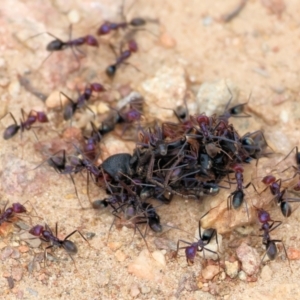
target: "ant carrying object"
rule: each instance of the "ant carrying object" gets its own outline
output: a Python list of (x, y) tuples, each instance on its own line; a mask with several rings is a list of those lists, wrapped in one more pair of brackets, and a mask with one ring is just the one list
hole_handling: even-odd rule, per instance
[[(216, 239), (217, 245), (218, 243), (217, 234), (216, 230), (211, 228), (209, 229), (205, 229), (203, 233), (201, 235), (201, 222), (199, 219), (199, 240), (196, 242), (192, 243), (182, 240), (178, 240), (177, 244), (177, 248), (176, 255), (177, 256), (179, 250), (181, 249), (185, 249), (185, 253), (188, 265), (192, 265), (194, 264), (194, 260), (197, 252), (203, 252), (204, 259), (205, 257), (204, 251), (207, 251), (217, 255), (219, 261), (219, 256), (217, 252), (211, 250), (206, 247), (214, 236)], [(180, 242), (183, 243), (187, 244), (190, 246), (183, 247), (179, 247)]]
[(73, 100), (64, 93), (62, 92), (59, 93), (66, 97), (66, 99), (70, 102), (64, 108), (64, 114), (63, 112), (64, 120), (71, 120), (75, 112), (85, 106), (88, 109), (94, 114), (94, 113), (86, 104), (86, 103), (91, 97), (93, 92), (102, 92), (106, 91), (102, 84), (98, 83), (93, 83), (87, 85), (83, 93), (79, 95), (79, 96), (76, 101)]
[(21, 109), (22, 117), (22, 119), (20, 119), (20, 124), (18, 124), (15, 118), (11, 112), (8, 113), (12, 118), (14, 120), (14, 124), (11, 125), (6, 128), (4, 132), (3, 137), (6, 141), (16, 135), (19, 130), (21, 130), (21, 133), (25, 131), (26, 130), (30, 130), (35, 122), (45, 123), (49, 121), (45, 113), (39, 111), (31, 110), (26, 119), (25, 117), (25, 113), (23, 109)]
[(49, 249), (55, 247), (63, 248), (67, 253), (70, 257), (76, 266), (75, 262), (72, 256), (78, 252), (78, 249), (74, 242), (70, 241), (69, 238), (77, 232), (78, 232), (85, 241), (89, 244), (87, 240), (82, 234), (80, 231), (76, 230), (69, 234), (62, 240), (57, 237), (58, 229), (58, 225), (56, 222), (55, 232), (55, 236), (49, 226), (46, 223), (45, 226), (40, 225), (36, 225), (29, 230), (29, 233), (35, 236), (41, 238), (39, 239), (47, 243), (51, 244), (45, 248), (44, 253), (44, 262), (46, 261), (47, 255), (47, 249)]

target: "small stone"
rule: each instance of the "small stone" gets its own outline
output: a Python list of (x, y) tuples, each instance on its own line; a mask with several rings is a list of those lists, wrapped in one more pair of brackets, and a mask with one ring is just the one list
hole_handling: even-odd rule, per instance
[(173, 110), (176, 106), (183, 105), (183, 100), (185, 96), (186, 92), (187, 84), (185, 78), (185, 72), (184, 68), (179, 65), (173, 66), (167, 66), (165, 65), (156, 72), (155, 76), (149, 79), (144, 81), (142, 85), (143, 92), (141, 92), (147, 100), (145, 104), (145, 114), (149, 122), (154, 119), (159, 118), (157, 119), (163, 120), (174, 116)]
[(137, 285), (135, 284), (133, 284), (130, 289), (130, 293), (131, 297), (135, 298), (136, 297), (140, 294), (140, 291)]
[(203, 269), (201, 273), (204, 279), (209, 280), (213, 279), (214, 277), (222, 271), (219, 266), (212, 265), (208, 265), (207, 267)]
[(224, 80), (220, 80), (213, 82), (205, 82), (201, 85), (199, 89), (196, 97), (197, 111), (201, 112), (205, 112), (206, 116), (210, 116), (214, 113), (219, 114), (223, 113), (226, 105), (231, 98), (231, 105), (234, 105), (239, 94), (239, 90), (237, 86), (233, 82)]
[(260, 275), (263, 281), (270, 281), (272, 279), (272, 275), (273, 273), (271, 269), (268, 265), (265, 265), (262, 269), (261, 273)]
[(243, 281), (246, 281), (247, 279), (247, 275), (244, 271), (240, 271), (238, 274), (238, 278)]
[(4, 77), (0, 76), (0, 85), (1, 87), (5, 87), (9, 85), (10, 81), (8, 77)]
[(166, 266), (166, 262), (165, 257), (161, 251), (155, 251), (152, 253), (152, 257), (160, 264), (164, 267)]
[(160, 38), (160, 42), (163, 47), (168, 48), (174, 48), (176, 45), (176, 41), (169, 33), (165, 32), (161, 34)]
[(120, 262), (126, 261), (125, 260), (127, 257), (124, 253), (123, 251), (119, 250), (117, 250), (115, 254), (116, 259)]
[(103, 114), (109, 112), (107, 111), (111, 111), (110, 110), (109, 106), (105, 103), (104, 102), (100, 102), (97, 107), (97, 111), (99, 114)]
[(150, 287), (146, 286), (142, 286), (141, 289), (142, 294), (146, 294), (150, 293), (151, 290)]
[(80, 15), (78, 11), (74, 9), (72, 10), (68, 13), (68, 18), (70, 23), (74, 24), (79, 22), (80, 20)]
[(145, 249), (141, 251), (139, 255), (133, 262), (128, 265), (128, 272), (140, 278), (148, 280), (154, 280), (159, 283), (162, 279), (162, 275), (163, 275), (161, 271), (162, 267), (161, 264), (156, 262), (149, 253), (148, 250)]
[(11, 275), (14, 280), (16, 281), (20, 281), (22, 279), (23, 273), (23, 269), (19, 267), (12, 267)]
[(5, 115), (6, 113), (7, 115), (8, 110), (8, 106), (7, 102), (3, 102), (5, 101), (1, 102), (0, 109), (0, 118), (4, 117)]
[(299, 260), (300, 258), (300, 251), (297, 249), (290, 247), (287, 250), (287, 254), (289, 259), (292, 260)]
[(224, 280), (226, 279), (226, 273), (225, 272), (221, 272), (220, 277), (219, 275), (219, 280), (223, 281)]
[(0, 241), (0, 249), (2, 249), (8, 245), (2, 241)]
[(16, 81), (12, 81), (9, 86), (8, 88), (9, 94), (13, 97), (15, 97), (19, 95), (20, 91), (20, 84), (18, 80), (14, 80)]
[(233, 279), (234, 278), (238, 275), (239, 268), (239, 264), (238, 261), (231, 262), (227, 261), (225, 261), (225, 271), (228, 276)]
[(242, 268), (245, 273), (250, 276), (258, 272), (260, 264), (260, 258), (258, 252), (253, 248), (249, 246), (245, 243), (243, 242), (236, 250), (237, 255), (242, 264)]
[(120, 242), (110, 242), (106, 245), (113, 251), (115, 251), (122, 247), (122, 243)]
[(25, 240), (28, 245), (32, 248), (38, 248), (41, 244), (41, 240), (38, 238), (34, 238), (34, 236), (29, 233), (30, 232), (24, 231), (21, 235), (20, 233), (20, 238), (21, 240)]
[(20, 258), (20, 252), (16, 249), (14, 249), (12, 255), (11, 253), (11, 258), (16, 259)]
[(45, 103), (48, 108), (55, 108), (63, 106), (68, 102), (67, 98), (62, 94), (61, 95), (60, 91), (56, 90), (51, 93), (46, 100)]
[(32, 295), (36, 297), (38, 296), (38, 292), (37, 291), (30, 288), (26, 288), (28, 292)]
[(1, 252), (1, 260), (5, 260), (12, 254), (14, 249), (12, 247), (8, 246), (4, 248)]

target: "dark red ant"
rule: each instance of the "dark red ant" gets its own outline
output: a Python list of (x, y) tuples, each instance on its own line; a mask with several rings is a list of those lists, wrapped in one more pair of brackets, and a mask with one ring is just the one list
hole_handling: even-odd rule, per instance
[(26, 130), (30, 130), (32, 125), (36, 122), (44, 123), (48, 122), (48, 119), (45, 113), (39, 111), (31, 110), (26, 119), (25, 118), (25, 113), (23, 109), (21, 109), (23, 121), (21, 118), (20, 120), (20, 124), (17, 124), (16, 120), (13, 115), (13, 114), (9, 112), (10, 115), (14, 121), (15, 124), (13, 124), (7, 127), (4, 132), (3, 137), (6, 141), (7, 140), (11, 138), (15, 135), (16, 135), (19, 130), (21, 130), (21, 133), (25, 131)]
[(73, 49), (74, 49), (74, 46), (78, 52), (83, 53), (77, 47), (85, 44), (88, 46), (95, 47), (99, 47), (99, 44), (96, 38), (92, 35), (88, 35), (74, 39), (72, 39), (71, 35), (72, 29), (72, 25), (70, 25), (69, 30), (69, 41), (65, 42), (55, 36), (49, 32), (46, 32), (38, 34), (32, 37), (34, 37), (46, 33), (54, 38), (54, 40), (48, 43), (46, 47), (46, 51), (51, 52), (50, 54), (43, 62), (44, 63), (46, 59), (50, 58), (49, 57), (53, 52), (62, 51), (66, 49), (67, 48), (71, 48), (79, 66), (80, 66), (80, 63), (78, 58), (76, 54)]
[(77, 253), (78, 251), (77, 247), (74, 242), (68, 240), (71, 236), (78, 232), (85, 241), (89, 244), (87, 240), (82, 234), (79, 230), (75, 230), (71, 233), (69, 234), (62, 240), (57, 237), (58, 229), (58, 225), (56, 222), (55, 232), (55, 236), (49, 226), (45, 223), (45, 227), (41, 225), (37, 225), (33, 227), (29, 230), (29, 233), (35, 236), (40, 238), (43, 241), (52, 244), (45, 248), (44, 255), (44, 262), (46, 261), (47, 255), (47, 249), (49, 249), (56, 246), (60, 248), (63, 248), (71, 258), (76, 266), (75, 262), (72, 256), (72, 255)]
[(121, 64), (127, 64), (129, 63), (125, 62), (130, 57), (132, 53), (136, 53), (138, 50), (138, 46), (136, 42), (132, 39), (128, 41), (128, 49), (123, 51), (121, 50), (119, 57), (117, 57), (116, 62), (106, 68), (106, 72), (107, 76), (111, 78), (114, 77), (115, 74), (117, 70)]
[[(177, 248), (176, 255), (177, 256), (179, 250), (181, 249), (185, 249), (185, 253), (188, 265), (192, 265), (194, 264), (194, 260), (197, 252), (203, 252), (204, 259), (205, 257), (204, 251), (206, 250), (207, 251), (213, 253), (217, 256), (219, 261), (219, 256), (217, 252), (214, 251), (207, 248), (206, 247), (214, 236), (216, 239), (218, 245), (217, 234), (216, 230), (211, 228), (209, 229), (204, 230), (203, 234), (201, 234), (201, 222), (199, 219), (199, 240), (196, 242), (192, 243), (182, 240), (178, 240), (177, 244)], [(191, 246), (183, 247), (179, 247), (179, 242), (184, 243), (189, 245)]]
[[(241, 165), (237, 164), (231, 166), (235, 173), (235, 177), (237, 186), (235, 191), (230, 194), (227, 199), (227, 205), (230, 210), (231, 206), (235, 209), (237, 209), (241, 206), (244, 201), (244, 198), (245, 194), (242, 190), (248, 188), (251, 183), (252, 182), (248, 183), (244, 188), (243, 183), (243, 175), (244, 169)], [(247, 202), (245, 201), (248, 218), (249, 218), (249, 214), (247, 204)]]
[(96, 126), (93, 122), (92, 123), (91, 121), (92, 131), (89, 137), (84, 137), (85, 139), (85, 143), (83, 147), (83, 154), (88, 158), (91, 160), (95, 160), (98, 156), (98, 154), (96, 150), (98, 143), (100, 143), (102, 136), (98, 130)]
[(7, 202), (2, 213), (0, 215), (0, 226), (5, 222), (10, 222), (10, 218), (11, 220), (13, 218), (15, 214), (26, 213), (27, 211), (25, 207), (21, 204), (17, 202), (18, 203), (13, 203), (12, 206), (5, 209), (8, 202)]
[(274, 260), (276, 258), (277, 254), (277, 250), (276, 243), (281, 242), (283, 246), (287, 258), (288, 258), (286, 250), (282, 240), (272, 240), (270, 236), (270, 232), (271, 232), (281, 225), (283, 223), (280, 221), (273, 221), (271, 218), (269, 213), (261, 209), (258, 209), (258, 216), (259, 222), (263, 224), (262, 225), (259, 231), (263, 231), (263, 235), (260, 236), (264, 238), (262, 242), (264, 246), (265, 244), (266, 250), (266, 251), (262, 259), (263, 262), (265, 255), (267, 255), (270, 260)]
[(108, 34), (112, 31), (116, 31), (121, 28), (121, 29), (125, 29), (129, 26), (136, 27), (140, 27), (145, 25), (146, 24), (146, 20), (142, 18), (134, 18), (128, 22), (125, 22), (115, 23), (107, 21), (102, 24), (97, 31), (97, 35), (104, 35)]
[(88, 85), (87, 85), (83, 93), (84, 94), (79, 95), (77, 101), (73, 101), (72, 99), (62, 92), (59, 93), (63, 94), (66, 97), (69, 102), (66, 106), (65, 105), (63, 117), (64, 115), (64, 120), (70, 120), (73, 116), (76, 111), (76, 110), (80, 109), (84, 106), (85, 106), (90, 110), (86, 104), (87, 101), (91, 98), (92, 94), (92, 92), (103, 92), (105, 91), (104, 86), (98, 83), (93, 83)]
[(285, 188), (281, 190), (281, 185), (282, 181), (281, 179), (277, 179), (272, 175), (267, 175), (269, 176), (265, 176), (262, 180), (262, 182), (268, 186), (269, 186), (271, 192), (280, 207), (283, 216), (288, 217), (291, 215), (292, 211), (291, 207), (289, 203), (290, 202), (300, 202), (300, 198), (284, 198), (285, 193), (287, 189)]
[(142, 26), (146, 25), (147, 21), (149, 22), (153, 22), (157, 23), (159, 21), (155, 20), (151, 20), (139, 17), (134, 18), (129, 21), (126, 21), (126, 19), (124, 15), (124, 0), (121, 6), (121, 15), (124, 21), (119, 23), (106, 21), (99, 27), (97, 31), (97, 35), (106, 35), (113, 31), (116, 31), (120, 29), (126, 29), (130, 26), (134, 28), (135, 32), (136, 30), (140, 30)]

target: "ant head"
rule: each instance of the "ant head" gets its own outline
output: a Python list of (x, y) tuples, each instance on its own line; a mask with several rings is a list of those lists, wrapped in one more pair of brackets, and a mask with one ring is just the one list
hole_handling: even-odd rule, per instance
[(40, 236), (42, 233), (44, 229), (45, 228), (41, 225), (37, 225), (33, 227), (29, 230), (29, 233), (35, 236)]
[(105, 22), (101, 25), (97, 31), (97, 35), (105, 35), (109, 33), (110, 33), (111, 29), (111, 23), (106, 21), (107, 22)]
[(12, 206), (14, 212), (17, 213), (22, 213), (27, 212), (26, 208), (21, 204), (19, 203), (13, 203)]

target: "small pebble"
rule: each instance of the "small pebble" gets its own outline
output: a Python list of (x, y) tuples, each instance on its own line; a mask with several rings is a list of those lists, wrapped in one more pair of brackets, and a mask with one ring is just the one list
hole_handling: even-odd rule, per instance
[(12, 277), (10, 276), (5, 278), (7, 279), (9, 288), (12, 289), (14, 288), (14, 281)]
[(120, 242), (110, 242), (106, 245), (113, 251), (115, 251), (122, 247), (122, 243)]
[(120, 262), (126, 261), (125, 260), (127, 257), (124, 253), (123, 251), (119, 250), (117, 250), (115, 254), (116, 259)]
[(68, 13), (68, 18), (70, 23), (74, 24), (79, 22), (80, 20), (80, 15), (78, 11), (74, 9), (72, 10)]
[(222, 271), (219, 267), (220, 266), (211, 265), (209, 265), (201, 271), (201, 273), (204, 279), (209, 280), (213, 279), (214, 277)]
[(142, 286), (141, 289), (142, 294), (146, 294), (150, 293), (151, 289), (147, 286)]
[(246, 281), (247, 279), (247, 275), (244, 271), (240, 271), (238, 274), (238, 278), (243, 281)]
[(238, 275), (239, 267), (238, 261), (231, 262), (227, 261), (225, 261), (225, 271), (228, 276), (233, 279), (234, 278)]
[(130, 289), (130, 293), (131, 297), (135, 298), (136, 297), (140, 294), (140, 291), (137, 285), (135, 284), (133, 284)]
[(38, 292), (35, 290), (30, 288), (26, 288), (28, 292), (32, 295), (36, 297), (38, 296)]
[(165, 257), (161, 251), (154, 251), (152, 254), (153, 258), (160, 264), (164, 267), (166, 266), (166, 262)]
[(20, 258), (20, 254), (19, 250), (15, 249), (14, 249), (11, 255), (11, 258), (16, 259)]
[(245, 273), (250, 276), (258, 272), (259, 270), (260, 262), (260, 258), (258, 253), (257, 250), (249, 246), (245, 243), (243, 242), (236, 250), (237, 255), (242, 264), (242, 268)]
[(16, 281), (20, 281), (22, 279), (23, 275), (23, 269), (20, 267), (12, 267), (11, 274), (12, 272), (12, 278)]
[(165, 32), (161, 34), (160, 38), (160, 42), (163, 47), (168, 48), (174, 48), (176, 45), (176, 41), (169, 33)]
[(97, 107), (97, 111), (99, 114), (103, 114), (108, 112), (109, 110), (110, 112), (110, 109), (108, 105), (106, 103), (100, 102)]
[(8, 88), (9, 94), (13, 97), (15, 97), (19, 95), (20, 91), (20, 84), (18, 80), (14, 80), (16, 81), (11, 82)]
[(262, 269), (261, 273), (260, 275), (263, 281), (270, 281), (272, 279), (272, 275), (273, 273), (271, 269), (268, 265), (265, 265)]
[(12, 254), (14, 249), (12, 247), (8, 246), (4, 248), (1, 252), (1, 260), (5, 260)]
[(297, 249), (290, 247), (287, 250), (288, 258), (291, 260), (299, 260), (300, 258), (300, 251)]
[(60, 93), (60, 91), (56, 90), (51, 93), (46, 100), (45, 103), (48, 108), (55, 108), (63, 106), (68, 102), (67, 98)]

